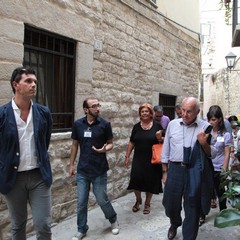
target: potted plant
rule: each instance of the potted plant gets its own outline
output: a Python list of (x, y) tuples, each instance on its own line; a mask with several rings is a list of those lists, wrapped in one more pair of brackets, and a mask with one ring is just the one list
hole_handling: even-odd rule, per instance
[(221, 181), (221, 187), (224, 187), (226, 190), (224, 194), (224, 197), (228, 199), (228, 201), (232, 207), (232, 208), (222, 210), (221, 212), (217, 214), (215, 218), (214, 225), (216, 227), (221, 228), (240, 225), (240, 163), (236, 163), (238, 164), (234, 164), (231, 170), (225, 171), (224, 170), (221, 174), (222, 183)]

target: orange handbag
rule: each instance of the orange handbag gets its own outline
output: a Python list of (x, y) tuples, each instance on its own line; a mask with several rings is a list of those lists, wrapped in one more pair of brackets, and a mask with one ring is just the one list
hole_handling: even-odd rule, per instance
[(161, 164), (161, 156), (163, 144), (161, 143), (157, 144), (154, 144), (152, 147), (152, 156), (151, 163), (154, 164)]

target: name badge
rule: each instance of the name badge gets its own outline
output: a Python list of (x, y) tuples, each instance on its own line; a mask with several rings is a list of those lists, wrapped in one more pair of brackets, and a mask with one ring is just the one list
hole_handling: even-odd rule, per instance
[(220, 136), (217, 137), (217, 142), (224, 142), (224, 137)]
[(84, 137), (91, 138), (92, 136), (92, 132), (88, 130), (86, 131), (84, 131)]

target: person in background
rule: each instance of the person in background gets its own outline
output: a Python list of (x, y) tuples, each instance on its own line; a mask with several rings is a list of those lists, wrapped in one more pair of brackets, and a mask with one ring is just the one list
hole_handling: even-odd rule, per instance
[[(162, 154), (162, 162), (163, 182), (165, 185), (163, 199), (163, 205), (165, 209), (166, 216), (170, 218), (170, 223), (171, 225), (168, 231), (168, 239), (174, 239), (177, 233), (177, 228), (183, 224), (182, 228), (183, 240), (193, 240), (197, 238), (201, 206), (204, 206), (204, 211), (208, 212), (210, 208), (211, 197), (213, 189), (213, 180), (210, 156), (214, 156), (214, 152), (210, 146), (210, 136), (208, 132), (211, 127), (209, 123), (197, 117), (200, 111), (200, 105), (198, 100), (193, 97), (186, 97), (182, 103), (182, 118), (174, 119), (169, 123), (164, 140)], [(182, 222), (181, 212), (182, 208), (182, 198), (183, 200), (185, 215), (184, 221)], [(205, 191), (204, 197), (203, 199), (203, 191)]]
[(133, 212), (138, 212), (142, 203), (142, 198), (141, 193), (144, 192), (146, 193), (146, 197), (144, 205), (143, 214), (150, 214), (150, 208), (152, 196), (154, 194), (158, 194), (162, 192), (162, 169), (161, 164), (151, 164), (152, 152), (152, 145), (163, 141), (162, 136), (162, 129), (161, 125), (153, 120), (153, 110), (151, 104), (145, 103), (140, 106), (138, 111), (140, 118), (140, 122), (134, 125), (132, 131), (129, 142), (127, 147), (125, 159), (125, 166), (128, 167), (130, 162), (130, 156), (132, 151), (134, 150), (130, 179), (128, 190), (133, 190), (136, 198), (136, 201), (132, 209)]
[(229, 120), (224, 118), (223, 122), (224, 120), (224, 126), (225, 124), (226, 131), (230, 133), (231, 136), (232, 134), (232, 128), (230, 123)]
[(178, 103), (175, 107), (175, 113), (177, 117), (177, 118), (181, 118), (182, 116), (182, 112), (180, 103), (179, 105)]
[(236, 163), (239, 163), (240, 157), (240, 132), (238, 123), (238, 119), (235, 115), (228, 117), (228, 120), (231, 125), (232, 130), (233, 146), (231, 148), (230, 158), (229, 163), (229, 167), (232, 168), (232, 165)]
[(75, 176), (75, 168), (74, 163), (78, 152), (78, 148), (80, 145), (80, 153), (78, 162), (76, 179), (77, 183), (77, 195), (78, 199), (77, 212), (77, 217), (78, 233), (71, 239), (75, 240), (79, 240), (85, 237), (89, 228), (87, 224), (88, 201), (90, 188), (91, 183), (93, 188), (93, 193), (95, 196), (98, 204), (101, 208), (104, 214), (106, 219), (108, 219), (111, 225), (112, 233), (115, 235), (119, 233), (119, 227), (117, 221), (117, 215), (107, 195), (107, 171), (110, 169), (107, 161), (106, 154), (109, 151), (113, 148), (113, 135), (111, 125), (110, 123), (99, 116), (100, 110), (100, 105), (98, 99), (93, 97), (85, 99), (83, 103), (83, 109), (86, 116), (75, 121), (72, 130), (72, 142), (70, 159), (69, 176)]
[[(229, 132), (231, 137), (232, 137), (232, 142), (234, 142), (233, 135), (233, 129), (230, 122), (228, 121), (231, 120), (231, 117), (227, 116), (223, 119), (225, 127), (227, 132)], [(211, 202), (211, 208), (217, 208), (217, 196), (216, 189), (213, 194), (213, 196)], [(199, 224), (201, 225), (205, 222), (205, 218), (203, 215), (200, 219)], [(229, 160), (229, 166), (231, 163), (231, 157)], [(235, 148), (232, 145), (231, 149)], [(238, 119), (236, 117), (236, 115), (234, 119)], [(234, 154), (230, 154), (230, 158), (231, 156), (232, 155)], [(209, 111), (211, 108), (210, 106)]]
[[(214, 105), (209, 108), (207, 115), (208, 122), (212, 125), (213, 128), (211, 133), (212, 137), (211, 142), (211, 146), (215, 149), (217, 153), (215, 157), (212, 157), (212, 161), (214, 169), (214, 185), (217, 197), (218, 197), (219, 201), (219, 207), (220, 211), (227, 208), (226, 203), (226, 197), (225, 199), (221, 199), (224, 193), (224, 189), (220, 187), (220, 174), (222, 170), (228, 170), (229, 161), (231, 148), (233, 145), (232, 137), (230, 133), (228, 132), (227, 131), (224, 123), (224, 119), (223, 114), (221, 109), (218, 105)], [(201, 213), (199, 224), (201, 225), (205, 220), (205, 215)]]
[(37, 85), (38, 81), (34, 69), (28, 66), (23, 66), (15, 69), (12, 74), (10, 82), (14, 95), (10, 102), (0, 107), (0, 192), (5, 196), (10, 215), (12, 238), (14, 240), (26, 239), (26, 225), (28, 218), (28, 211), (27, 204), (29, 203), (31, 209), (34, 227), (37, 239), (51, 240), (51, 194), (52, 174), (48, 150), (51, 135), (52, 123), (52, 119), (51, 114), (48, 108), (32, 101), (37, 92)]
[(169, 117), (165, 115), (163, 115), (163, 107), (159, 105), (155, 105), (157, 106), (154, 106), (153, 111), (154, 109), (154, 120), (160, 123), (164, 131), (165, 130), (166, 130), (168, 125), (170, 121)]

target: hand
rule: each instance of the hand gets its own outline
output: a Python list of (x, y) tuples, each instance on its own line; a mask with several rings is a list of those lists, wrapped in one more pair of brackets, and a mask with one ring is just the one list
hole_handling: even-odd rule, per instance
[(237, 158), (234, 153), (235, 152), (230, 152), (230, 157), (234, 160)]
[(126, 168), (129, 166), (129, 157), (125, 156), (125, 159), (124, 164)]
[(162, 143), (163, 142), (162, 131), (163, 130), (160, 130), (156, 132), (155, 135), (158, 141)]
[(162, 180), (163, 184), (165, 184), (167, 179), (167, 172), (164, 172), (162, 175)]
[(92, 147), (93, 150), (99, 153), (103, 153), (107, 152), (106, 146), (108, 145), (106, 144), (104, 144), (103, 147), (98, 149), (93, 146)]
[(69, 170), (69, 175), (70, 177), (75, 175), (75, 169), (74, 165), (70, 165)]
[(207, 140), (209, 136), (209, 134), (207, 134), (203, 131), (202, 131), (198, 133), (197, 138), (199, 142), (201, 145), (205, 145), (207, 142)]

